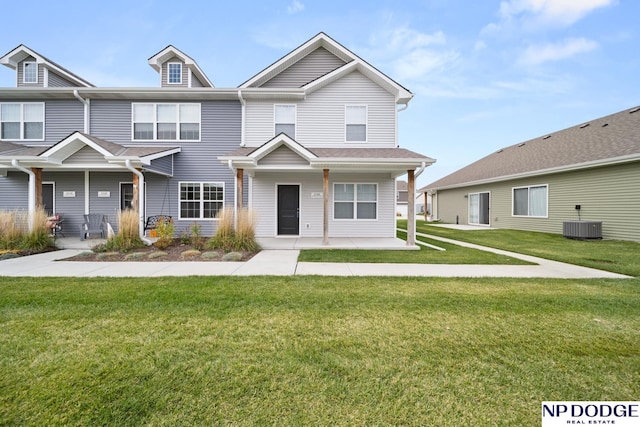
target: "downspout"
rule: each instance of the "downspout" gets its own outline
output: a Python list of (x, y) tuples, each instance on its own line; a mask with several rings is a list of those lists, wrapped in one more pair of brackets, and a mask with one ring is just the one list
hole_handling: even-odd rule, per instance
[(77, 89), (73, 89), (73, 94), (84, 106), (84, 133), (89, 134), (90, 132), (89, 127), (90, 119), (89, 121), (90, 110), (89, 105), (90, 107), (90, 101), (87, 99), (81, 97)]
[(35, 209), (36, 208), (35, 204), (36, 182), (35, 173), (31, 170), (24, 167), (20, 165), (17, 159), (12, 159), (11, 163), (13, 167), (29, 175), (28, 188), (28, 202), (29, 224), (29, 230), (33, 230), (33, 224)]
[(241, 138), (240, 147), (244, 147), (245, 145), (245, 127), (246, 105), (246, 101), (242, 96), (241, 89), (238, 89), (238, 98), (241, 104)]
[(127, 159), (125, 162), (125, 166), (133, 173), (138, 176), (139, 180), (138, 181), (139, 213), (139, 235), (142, 241), (149, 246), (152, 244), (152, 241), (146, 238), (144, 234), (144, 202), (145, 198), (144, 189), (144, 176), (142, 173), (132, 166), (131, 161)]
[(237, 175), (236, 171), (233, 167), (232, 161), (230, 158), (228, 161), (228, 166), (231, 171), (234, 178), (234, 192), (233, 190), (234, 198), (233, 208), (234, 210), (234, 231), (237, 227), (237, 222), (236, 224), (238, 213), (237, 208), (238, 204), (236, 198), (237, 200), (237, 191), (236, 191), (238, 183), (237, 182)]
[[(407, 197), (412, 197), (414, 206), (413, 205), (413, 210), (412, 217), (413, 215), (414, 226), (412, 227), (413, 235), (413, 240), (415, 243), (416, 239), (416, 231), (415, 220), (416, 222), (415, 216), (416, 218), (415, 209), (415, 186), (414, 189), (414, 194), (409, 195), (408, 193)], [(420, 168), (414, 173), (414, 186), (417, 179), (424, 171), (427, 167), (426, 162), (423, 161)], [(407, 231), (409, 231), (409, 226), (407, 226)], [(426, 210), (426, 203), (425, 205), (425, 212)], [(425, 221), (426, 219), (426, 213), (425, 215)]]

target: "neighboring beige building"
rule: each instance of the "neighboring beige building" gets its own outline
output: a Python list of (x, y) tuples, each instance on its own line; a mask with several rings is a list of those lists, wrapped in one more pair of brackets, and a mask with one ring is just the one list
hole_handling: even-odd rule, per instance
[(449, 223), (472, 224), (494, 227), (557, 233), (562, 233), (566, 221), (601, 222), (602, 238), (640, 241), (640, 107), (635, 107), (563, 130), (501, 149), (419, 190), (432, 196), (433, 218)]

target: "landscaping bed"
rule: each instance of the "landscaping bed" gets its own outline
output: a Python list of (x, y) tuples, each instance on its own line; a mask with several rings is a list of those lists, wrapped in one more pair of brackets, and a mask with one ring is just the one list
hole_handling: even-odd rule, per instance
[(176, 238), (165, 248), (161, 249), (154, 246), (146, 246), (125, 251), (112, 251), (104, 250), (100, 247), (96, 247), (93, 251), (86, 251), (72, 257), (64, 259), (64, 261), (99, 261), (110, 262), (133, 261), (158, 261), (162, 262), (189, 261), (208, 261), (212, 262), (231, 261), (246, 261), (252, 258), (259, 251), (243, 251), (231, 252), (213, 249), (202, 248), (198, 245), (184, 243), (182, 239)]

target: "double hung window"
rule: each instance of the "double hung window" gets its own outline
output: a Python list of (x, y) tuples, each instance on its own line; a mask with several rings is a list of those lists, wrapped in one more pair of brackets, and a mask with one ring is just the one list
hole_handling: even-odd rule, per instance
[(542, 185), (540, 186), (536, 186), (513, 188), (513, 215), (516, 216), (543, 217), (547, 217), (548, 195), (548, 185)]
[(361, 183), (363, 184), (339, 183), (334, 183), (334, 219), (377, 219), (377, 184)]
[(296, 104), (290, 104), (292, 105), (286, 104), (288, 105), (275, 105), (274, 117), (275, 127), (275, 135), (282, 133), (284, 133), (291, 138), (295, 140), (296, 114)]
[(25, 61), (23, 64), (23, 83), (38, 83), (38, 67), (36, 62), (29, 61)]
[(167, 67), (168, 77), (168, 84), (182, 84), (182, 63), (168, 63)]
[(44, 140), (44, 103), (0, 103), (0, 139), (21, 140)]
[(133, 131), (133, 140), (175, 140), (196, 141), (200, 140), (201, 105), (198, 103), (162, 104), (144, 103), (132, 103)]
[(222, 208), (224, 204), (224, 183), (206, 182), (180, 182), (179, 187), (180, 219), (213, 219)]
[(345, 122), (346, 126), (345, 131), (345, 139), (348, 143), (352, 141), (359, 142), (367, 142), (367, 106), (361, 105), (347, 105), (345, 108)]

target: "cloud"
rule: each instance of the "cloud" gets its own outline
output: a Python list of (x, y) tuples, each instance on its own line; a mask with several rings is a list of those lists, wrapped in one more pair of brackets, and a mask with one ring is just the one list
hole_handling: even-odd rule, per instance
[(294, 0), (287, 8), (287, 13), (291, 15), (303, 11), (305, 7), (304, 4), (297, 0)]
[(571, 38), (558, 43), (552, 43), (541, 45), (536, 45), (530, 46), (523, 52), (518, 61), (521, 65), (538, 65), (547, 62), (567, 59), (579, 54), (591, 51), (598, 47), (598, 43), (592, 40), (581, 38)]
[(483, 30), (483, 34), (494, 33), (504, 29), (511, 29), (515, 27), (533, 28), (546, 27), (568, 27), (597, 9), (615, 4), (618, 0), (506, 0), (501, 2), (498, 14), (501, 22), (488, 24)]

